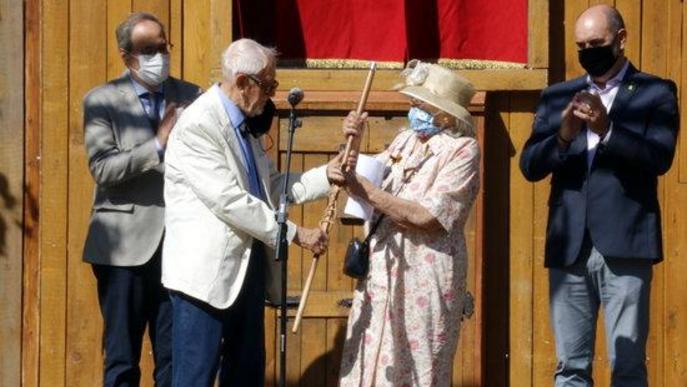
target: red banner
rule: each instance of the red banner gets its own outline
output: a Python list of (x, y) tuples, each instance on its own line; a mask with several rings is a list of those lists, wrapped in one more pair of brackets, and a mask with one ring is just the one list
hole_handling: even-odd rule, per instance
[(316, 59), (335, 59), (372, 60), (384, 62), (403, 62), (413, 58), (428, 60), (438, 59), (495, 61), (527, 63), (527, 0), (234, 0), (234, 38), (250, 37), (266, 45), (273, 46), (281, 53), (281, 60), (300, 61)]

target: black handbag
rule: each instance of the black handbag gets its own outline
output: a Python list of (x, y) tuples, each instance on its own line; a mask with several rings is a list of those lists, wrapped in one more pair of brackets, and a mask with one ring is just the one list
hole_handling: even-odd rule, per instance
[(343, 270), (344, 274), (356, 279), (364, 279), (367, 275), (369, 268), (369, 241), (384, 216), (383, 213), (377, 220), (370, 230), (370, 231), (366, 238), (362, 241), (357, 238), (355, 238), (349, 242), (344, 259), (344, 266)]

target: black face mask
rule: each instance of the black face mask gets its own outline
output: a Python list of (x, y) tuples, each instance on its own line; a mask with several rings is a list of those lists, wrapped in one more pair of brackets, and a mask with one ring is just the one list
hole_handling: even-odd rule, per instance
[(613, 66), (619, 57), (614, 51), (614, 43), (604, 46), (584, 48), (578, 51), (578, 58), (581, 65), (587, 72), (587, 73), (593, 77), (598, 77), (607, 73)]
[(270, 130), (273, 119), (276, 112), (276, 107), (272, 100), (268, 99), (266, 103), (263, 112), (259, 115), (246, 118), (247, 128), (249, 132), (253, 137), (257, 138), (261, 136)]

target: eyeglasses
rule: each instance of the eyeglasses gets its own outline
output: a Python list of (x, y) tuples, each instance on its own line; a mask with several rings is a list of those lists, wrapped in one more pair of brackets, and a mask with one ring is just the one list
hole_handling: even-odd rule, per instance
[(279, 83), (276, 79), (271, 82), (270, 84), (266, 84), (266, 83), (255, 76), (250, 74), (245, 74), (246, 76), (252, 80), (262, 89), (265, 94), (271, 94), (278, 88), (279, 84)]
[(136, 55), (136, 54), (145, 55), (154, 55), (158, 53), (167, 54), (174, 48), (173, 44), (166, 42), (157, 45), (153, 44), (137, 49), (132, 50), (131, 54)]

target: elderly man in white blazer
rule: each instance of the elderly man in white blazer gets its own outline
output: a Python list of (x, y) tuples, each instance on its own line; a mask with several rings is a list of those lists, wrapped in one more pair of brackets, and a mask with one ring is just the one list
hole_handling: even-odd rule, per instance
[[(252, 40), (242, 39), (231, 43), (222, 56), (223, 81), (213, 86), (184, 111), (173, 131), (167, 147), (165, 176), (166, 236), (163, 248), (162, 282), (171, 292), (173, 311), (173, 386), (212, 386), (219, 370), (220, 385), (262, 386), (264, 382), (264, 305), (266, 256), (276, 247), (278, 228), (274, 212), (285, 181), (266, 155), (254, 128), (247, 127), (250, 118), (261, 114), (276, 88), (276, 52)], [(288, 190), (290, 200), (298, 204), (325, 196), (331, 183), (343, 184), (339, 155), (330, 163), (301, 174), (291, 174)], [(307, 229), (288, 222), (288, 240), (318, 254), (326, 249), (327, 235), (319, 229)]]

